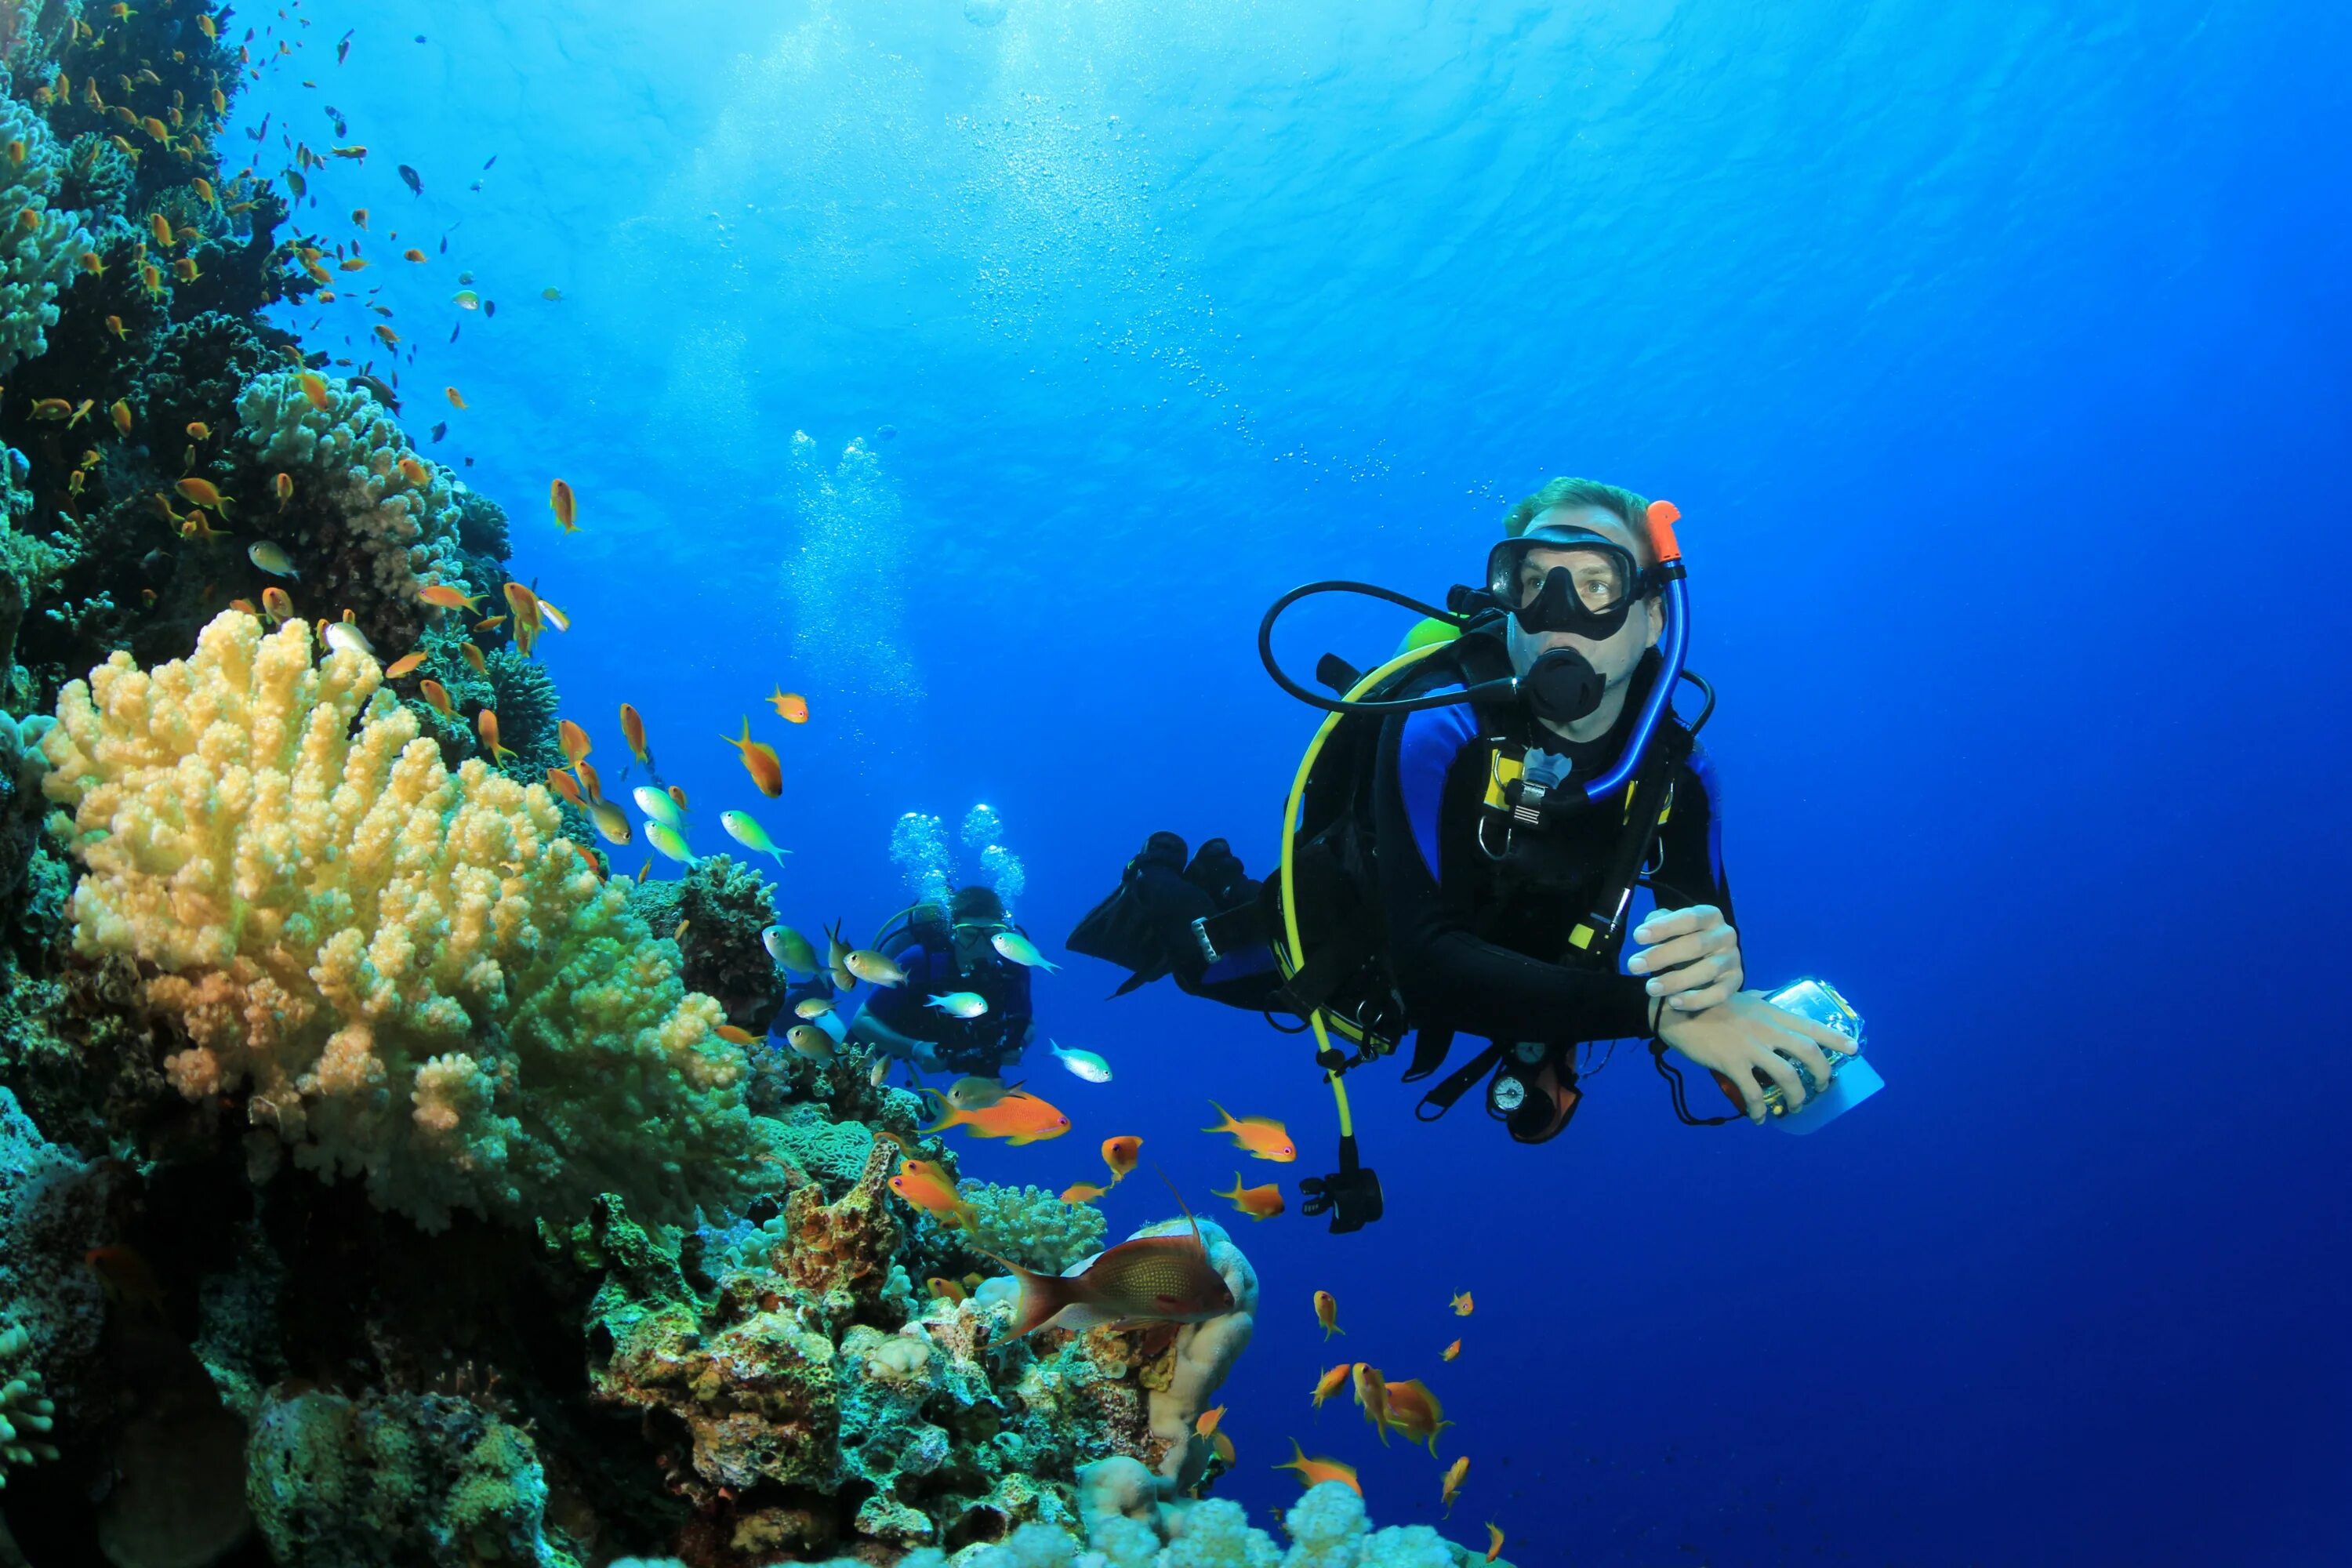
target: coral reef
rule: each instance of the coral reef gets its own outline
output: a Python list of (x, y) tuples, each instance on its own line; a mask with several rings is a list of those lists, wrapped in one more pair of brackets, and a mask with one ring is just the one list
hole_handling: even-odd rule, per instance
[(24, 155), (0, 158), (0, 375), (9, 373), (22, 361), (38, 357), (48, 348), (46, 332), (59, 321), (58, 294), (73, 277), (78, 257), (91, 248), (94, 239), (76, 212), (52, 209), (52, 200), (58, 195), (65, 153), (45, 120), (0, 87), (0, 143), (22, 145)]
[(982, 1182), (962, 1184), (959, 1194), (975, 1211), (970, 1236), (971, 1245), (1037, 1272), (1060, 1273), (1102, 1249), (1108, 1224), (1101, 1212), (1090, 1205), (1065, 1203), (1055, 1194), (1034, 1186), (1008, 1186)]
[[(450, 615), (417, 597), (425, 586), (466, 583), (458, 544), (459, 487), (440, 466), (420, 456), (386, 405), (362, 385), (310, 373), (279, 369), (255, 377), (237, 397), (238, 438), (251, 453), (248, 502), (302, 571), (304, 590), (320, 609), (351, 609), (362, 630), (387, 658), (415, 647), (425, 626)], [(291, 497), (276, 513), (262, 510), (278, 473), (287, 474)], [(304, 375), (323, 388), (320, 407), (304, 391)]]
[(9, 1468), (58, 1457), (56, 1448), (43, 1439), (54, 1427), (55, 1405), (42, 1392), (42, 1375), (29, 1362), (30, 1334), (0, 1317), (0, 1487), (5, 1487)]
[(630, 894), (633, 907), (655, 931), (684, 931), (677, 939), (686, 984), (719, 1001), (731, 1023), (756, 1032), (766, 1031), (780, 1002), (781, 988), (774, 966), (762, 943), (762, 931), (776, 920), (772, 889), (761, 872), (724, 854), (703, 857), (682, 875), (638, 884)]
[(530, 1435), (464, 1397), (430, 1394), (379, 1394), (357, 1400), (314, 1389), (268, 1404), (255, 1425), (248, 1455), (247, 1501), (276, 1563), (328, 1568), (406, 1568), (417, 1564), (460, 1568), (488, 1563), (572, 1568), (576, 1560), (548, 1540), (544, 1521), (549, 1487)]
[(717, 1004), (683, 990), (668, 954), (561, 835), (553, 797), (467, 763), (454, 776), (387, 693), (373, 658), (339, 650), (313, 667), (309, 626), (291, 621), (266, 637), (256, 617), (226, 611), (203, 631), (194, 658), (143, 672), (120, 652), (60, 698), (58, 724), (45, 740), (50, 797), (72, 807), (86, 874), (73, 895), (74, 947), (86, 957), (123, 954), (156, 970), (146, 995), (189, 1039), (166, 1065), (174, 1086), (192, 1100), (230, 1092), (249, 1079), (246, 1111), (310, 1170), (363, 1176), (376, 1203), (436, 1227), (455, 1205), (510, 1219), (581, 1212), (599, 1192), (620, 1191), (652, 1215), (679, 1215), (730, 1194), (749, 1145), (741, 1053), (716, 1038)]
[[(1122, 1453), (1147, 1466), (1173, 1460), (1185, 1451), (1158, 1433), (1155, 1406), (1200, 1400), (1215, 1384), (1184, 1365), (1223, 1371), (1248, 1331), (1216, 1337), (1214, 1323), (1168, 1331), (1046, 1332), (1005, 1344), (1013, 1307), (1002, 1289), (964, 1300), (916, 1300), (901, 1266), (906, 1234), (885, 1187), (897, 1151), (877, 1143), (850, 1191), (829, 1203), (814, 1183), (797, 1187), (780, 1218), (751, 1231), (684, 1237), (647, 1231), (610, 1203), (572, 1239), (607, 1265), (589, 1317), (591, 1376), (600, 1400), (644, 1413), (648, 1435), (662, 1442), (672, 1486), (702, 1504), (704, 1527), (733, 1563), (824, 1552), (858, 1542), (895, 1548), (994, 1541), (1023, 1522), (1076, 1523), (1074, 1456)], [(1255, 1273), (1222, 1233), (1203, 1227), (1214, 1258), (1254, 1307)]]

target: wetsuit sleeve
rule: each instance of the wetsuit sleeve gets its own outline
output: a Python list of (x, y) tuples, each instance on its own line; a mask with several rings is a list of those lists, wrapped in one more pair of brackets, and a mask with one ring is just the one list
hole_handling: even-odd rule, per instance
[(1612, 971), (1584, 970), (1534, 959), (1482, 939), (1471, 928), (1473, 896), (1490, 874), (1475, 844), (1476, 812), (1485, 784), (1484, 754), (1469, 708), (1457, 705), (1386, 719), (1373, 794), (1380, 885), (1394, 975), (1417, 1021), (1496, 1040), (1566, 1043), (1648, 1036), (1648, 999), (1641, 979)]
[(1708, 903), (1721, 910), (1727, 924), (1738, 925), (1722, 855), (1722, 800), (1718, 774), (1706, 751), (1695, 749), (1677, 787), (1671, 814), (1659, 833), (1659, 869), (1649, 880), (1659, 908), (1671, 909)]

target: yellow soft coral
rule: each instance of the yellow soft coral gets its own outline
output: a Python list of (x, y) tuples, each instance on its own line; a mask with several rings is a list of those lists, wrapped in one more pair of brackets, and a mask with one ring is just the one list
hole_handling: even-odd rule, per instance
[(336, 650), (313, 666), (310, 627), (292, 620), (268, 636), (254, 616), (227, 611), (203, 629), (194, 657), (143, 672), (122, 652), (65, 689), (45, 748), (49, 797), (73, 807), (85, 874), (72, 900), (77, 952), (134, 957), (147, 973), (150, 1004), (177, 1018), (191, 1045), (167, 1060), (170, 1081), (193, 1100), (248, 1087), (247, 1115), (291, 1147), (298, 1165), (364, 1179), (376, 1203), (438, 1229), (458, 1205), (502, 1219), (574, 1216), (600, 1192), (621, 1192), (633, 1210), (684, 1221), (694, 1204), (728, 1196), (749, 1166), (751, 1127), (740, 1100), (744, 1056), (715, 1035), (720, 1005), (681, 986), (672, 943), (656, 940), (562, 833), (554, 797), (466, 761), (453, 776), (365, 654)]

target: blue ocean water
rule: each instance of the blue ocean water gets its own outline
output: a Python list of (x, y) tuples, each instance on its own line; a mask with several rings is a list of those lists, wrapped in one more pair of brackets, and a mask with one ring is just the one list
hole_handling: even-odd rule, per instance
[[(1521, 1563), (2330, 1563), (2352, 1561), (2347, 1194), (2333, 1059), (2342, 1047), (2347, 510), (2347, 22), (2335, 9), (2230, 4), (2019, 5), (941, 0), (483, 6), (320, 0), (238, 115), (372, 151), (319, 173), (307, 223), (360, 205), (431, 259), (376, 268), (407, 342), (408, 423), (518, 516), (514, 567), (573, 620), (541, 647), (600, 758), (621, 756), (614, 705), (634, 701), (711, 852), (721, 808), (758, 808), (786, 847), (782, 916), (866, 931), (906, 900), (893, 823), (992, 805), (1027, 874), (1015, 913), (1051, 952), (1152, 828), (1227, 837), (1262, 870), (1311, 716), (1264, 679), (1252, 643), (1265, 602), (1309, 577), (1354, 575), (1431, 596), (1476, 572), (1508, 502), (1562, 472), (1610, 479), (1679, 503), (1744, 943), (1752, 977), (1830, 974), (1865, 1011), (1887, 1092), (1814, 1139), (1679, 1128), (1638, 1050), (1601, 1072), (1567, 1137), (1520, 1150), (1469, 1105), (1429, 1127), (1385, 1064), (1350, 1080), (1389, 1216), (1351, 1238), (1292, 1215), (1243, 1230), (1266, 1295), (1225, 1419), (1254, 1513), (1292, 1497), (1288, 1441), (1358, 1464), (1376, 1520), (1504, 1526)], [(1244, 1173), (1286, 1184), (1328, 1160), (1332, 1108), (1299, 1041), (1162, 987), (1111, 1003), (1108, 968), (1077, 957), (1039, 984), (1043, 1032), (1112, 1060), (1108, 1087), (1028, 1064), (1078, 1126), (1058, 1142), (972, 1150), (967, 1174), (1056, 1186), (1095, 1175), (1099, 1138), (1131, 1131), (1204, 1214), (1234, 1171), (1208, 1102), (1286, 1121), (1303, 1160)], [(1439, 1465), (1307, 1390), (1343, 1354), (1437, 1388), (1474, 1468), (1451, 1521), (1438, 1520)], [(1379, 657), (1403, 628), (1386, 610), (1306, 610), (1285, 651)], [(762, 803), (721, 740), (746, 714), (786, 760), (784, 798)], [(372, 323), (351, 300), (292, 316), (318, 348)], [(1120, 1230), (1168, 1210), (1144, 1180), (1106, 1200)], [(561, 534), (539, 500), (559, 474), (580, 494), (580, 532)], [(776, 685), (808, 695), (812, 722), (788, 731), (761, 703)], [(1348, 1337), (1323, 1344), (1307, 1301), (1334, 1290)], [(450, 305), (461, 268), (497, 314)]]

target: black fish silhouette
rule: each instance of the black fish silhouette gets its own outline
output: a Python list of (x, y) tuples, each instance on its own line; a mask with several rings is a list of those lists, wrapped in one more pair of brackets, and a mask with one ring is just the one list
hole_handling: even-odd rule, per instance
[(415, 195), (421, 195), (422, 187), (421, 178), (412, 167), (404, 163), (397, 166), (397, 171), (400, 176)]

